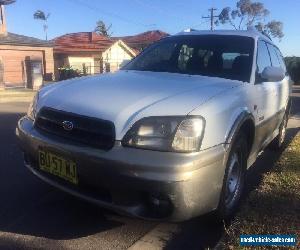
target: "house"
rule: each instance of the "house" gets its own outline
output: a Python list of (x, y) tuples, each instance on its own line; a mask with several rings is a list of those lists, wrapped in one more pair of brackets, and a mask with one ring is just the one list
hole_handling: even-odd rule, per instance
[(110, 39), (104, 36), (99, 35), (93, 32), (80, 32), (74, 33), (66, 34), (62, 36), (58, 37), (53, 40), (54, 46), (54, 57), (55, 63), (56, 75), (58, 75), (57, 69), (63, 67), (71, 67), (82, 72), (85, 71), (90, 74), (99, 73), (103, 72), (102, 54), (105, 50), (109, 48), (113, 43)]
[(53, 40), (54, 46), (54, 56), (56, 73), (56, 77), (59, 77), (58, 68), (71, 67), (74, 69), (86, 74), (93, 74), (107, 72), (113, 72), (119, 69), (122, 62), (130, 60), (136, 56), (141, 50), (150, 44), (168, 35), (167, 33), (160, 31), (149, 31), (144, 33), (133, 36), (121, 37), (115, 37), (111, 38), (100, 35), (94, 32), (81, 32), (68, 34), (58, 37)]
[(35, 38), (7, 32), (4, 11), (4, 6), (1, 6), (0, 17), (0, 87), (14, 87), (21, 86), (38, 88), (43, 82), (43, 80), (52, 80), (52, 76), (54, 71), (53, 48), (52, 44), (46, 41)]
[[(68, 34), (58, 37), (53, 40), (54, 44), (54, 51), (55, 69), (66, 67), (71, 67), (87, 74), (92, 74), (101, 73), (104, 71), (114, 71), (118, 69), (121, 63), (125, 60), (130, 60), (136, 56), (135, 52), (121, 40), (116, 41), (104, 36), (98, 34), (94, 32), (81, 32), (77, 33)], [(56, 75), (59, 73), (56, 70)]]
[(117, 40), (108, 48), (102, 53), (102, 57), (104, 65), (105, 70), (111, 72), (113, 72), (119, 69), (122, 63), (122, 62), (131, 60), (133, 58), (138, 54), (135, 50), (131, 48), (125, 43), (121, 40)]

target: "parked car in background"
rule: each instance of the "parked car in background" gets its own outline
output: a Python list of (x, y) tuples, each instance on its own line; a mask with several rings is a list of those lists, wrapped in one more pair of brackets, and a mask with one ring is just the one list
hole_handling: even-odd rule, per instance
[(284, 140), (290, 105), (289, 96), (291, 91), (290, 82), (280, 51), (269, 38), (255, 31), (189, 31), (165, 38), (153, 44), (125, 66), (119, 72), (75, 79), (47, 86), (40, 90), (31, 105), (27, 115), (19, 121), (16, 132), (22, 148), (26, 167), (44, 181), (64, 191), (118, 212), (142, 218), (175, 221), (182, 221), (214, 210), (220, 218), (228, 218), (233, 214), (239, 203), (245, 182), (245, 172), (255, 161), (261, 151), (272, 142), (272, 148), (279, 149)]

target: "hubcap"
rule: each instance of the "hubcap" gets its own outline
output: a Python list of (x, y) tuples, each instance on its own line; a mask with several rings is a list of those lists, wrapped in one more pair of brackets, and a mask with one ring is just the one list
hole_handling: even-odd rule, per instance
[(227, 179), (226, 184), (226, 191), (225, 202), (227, 206), (231, 206), (235, 201), (237, 197), (236, 196), (238, 190), (240, 185), (241, 173), (241, 168), (239, 158), (237, 153), (234, 153), (231, 157), (229, 166)]

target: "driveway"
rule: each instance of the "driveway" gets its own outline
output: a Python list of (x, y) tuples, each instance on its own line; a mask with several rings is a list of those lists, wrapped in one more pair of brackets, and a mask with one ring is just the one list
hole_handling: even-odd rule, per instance
[[(154, 247), (157, 241), (162, 241), (166, 249), (199, 249), (207, 247), (214, 247), (223, 233), (223, 225), (211, 223), (209, 216), (202, 217), (180, 224), (173, 224), (149, 222), (117, 215), (111, 212), (72, 197), (42, 182), (34, 176), (23, 166), (21, 153), (18, 148), (16, 139), (14, 134), (17, 121), (26, 111), (28, 103), (0, 103), (0, 249), (27, 249), (31, 248), (40, 249), (125, 249), (129, 247), (140, 250), (140, 246)], [(249, 173), (249, 178), (246, 195), (259, 184), (261, 175), (271, 167), (278, 157), (278, 154), (266, 150)], [(289, 141), (300, 128), (300, 88), (295, 88), (293, 96), (292, 118), (289, 123)]]

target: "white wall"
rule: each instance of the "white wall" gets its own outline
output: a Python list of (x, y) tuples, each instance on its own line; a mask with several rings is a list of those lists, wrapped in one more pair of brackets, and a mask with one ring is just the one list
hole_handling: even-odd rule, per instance
[(92, 57), (73, 57), (69, 56), (68, 58), (69, 64), (73, 69), (78, 69), (82, 71), (82, 65), (85, 64), (85, 66), (89, 68), (92, 71), (89, 73), (94, 74), (94, 58)]
[(123, 47), (119, 45), (121, 44), (118, 42), (114, 44), (102, 54), (103, 62), (103, 64), (108, 63), (110, 64), (110, 71), (113, 72), (119, 69), (119, 68), (121, 64), (124, 60), (130, 60), (134, 57), (127, 52), (123, 48)]

